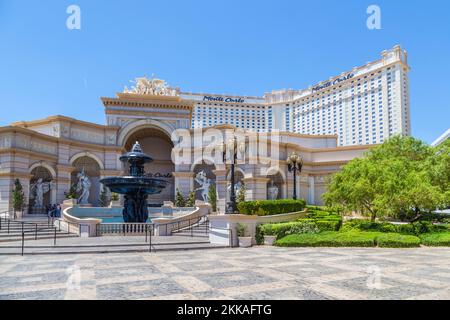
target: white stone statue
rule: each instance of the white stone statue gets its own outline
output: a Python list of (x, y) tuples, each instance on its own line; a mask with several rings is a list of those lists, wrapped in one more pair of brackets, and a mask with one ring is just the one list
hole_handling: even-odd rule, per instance
[(144, 95), (169, 96), (179, 96), (179, 90), (172, 88), (167, 85), (166, 81), (152, 77), (152, 79), (148, 79), (147, 77), (143, 77), (139, 78), (136, 78), (134, 82), (135, 85), (130, 89), (125, 86), (124, 93)]
[(30, 190), (30, 199), (34, 199), (34, 207), (37, 208), (43, 208), (44, 206), (44, 195), (50, 191), (51, 189), (51, 184), (48, 182), (43, 182), (43, 178), (39, 178), (35, 183), (31, 185)]
[(91, 183), (89, 177), (85, 174), (84, 169), (83, 171), (77, 174), (78, 182), (77, 187), (77, 191), (80, 195), (78, 199), (78, 204), (85, 205), (89, 204), (88, 201), (90, 193), (90, 191)]
[(268, 194), (269, 200), (276, 200), (278, 197), (279, 193), (279, 189), (276, 185), (275, 186), (273, 181), (271, 181), (271, 184), (269, 188), (268, 186)]
[(209, 199), (208, 195), (210, 186), (211, 184), (211, 180), (207, 178), (206, 174), (203, 170), (196, 175), (195, 180), (195, 181), (201, 186), (193, 191), (202, 191), (201, 194), (202, 197), (204, 202), (207, 203), (208, 203)]

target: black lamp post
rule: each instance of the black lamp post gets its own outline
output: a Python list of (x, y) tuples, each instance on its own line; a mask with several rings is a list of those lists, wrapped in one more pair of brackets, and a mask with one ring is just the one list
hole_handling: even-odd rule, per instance
[(245, 151), (245, 143), (242, 143), (238, 146), (237, 139), (235, 135), (233, 138), (229, 140), (226, 146), (224, 144), (223, 159), (224, 163), (226, 163), (227, 157), (227, 151), (229, 156), (231, 159), (231, 182), (230, 201), (227, 202), (226, 209), (226, 214), (233, 214), (237, 212), (236, 198), (235, 187), (235, 167), (238, 155), (238, 147), (240, 152)]
[(296, 178), (297, 174), (300, 174), (303, 166), (303, 158), (294, 152), (287, 158), (288, 170), (289, 172), (293, 172), (294, 182), (293, 200), (297, 200), (297, 193)]

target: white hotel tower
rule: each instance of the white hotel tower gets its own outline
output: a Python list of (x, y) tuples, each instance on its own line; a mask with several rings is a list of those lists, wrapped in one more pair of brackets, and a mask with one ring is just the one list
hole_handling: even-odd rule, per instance
[(396, 134), (411, 135), (408, 71), (407, 52), (396, 45), (393, 49), (383, 51), (379, 60), (358, 67), (303, 90), (279, 90), (267, 93), (262, 97), (232, 96), (217, 94), (180, 93), (181, 99), (193, 101), (194, 107), (191, 124), (193, 128), (202, 128), (225, 124), (230, 124), (243, 129), (260, 132), (276, 130), (313, 135), (338, 135), (338, 145), (344, 146), (382, 143), (386, 139)]

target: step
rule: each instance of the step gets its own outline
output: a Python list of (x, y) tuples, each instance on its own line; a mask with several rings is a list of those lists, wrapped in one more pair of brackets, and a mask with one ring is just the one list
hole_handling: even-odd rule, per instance
[[(21, 242), (23, 237), (19, 236), (21, 237), (1, 238), (0, 239), (0, 243), (17, 242)], [(77, 238), (78, 236), (79, 235), (63, 233), (61, 234), (57, 234), (57, 239), (68, 238)], [(54, 235), (48, 236), (38, 236), (38, 240), (43, 240), (54, 239)], [(33, 236), (25, 236), (25, 242), (34, 241), (35, 241), (35, 237)]]
[[(25, 247), (24, 252), (25, 255), (43, 255), (66, 254), (94, 254), (117, 253), (128, 253), (149, 252), (149, 244), (136, 246), (94, 247), (56, 248), (48, 248), (44, 247), (40, 248), (35, 248)], [(152, 246), (152, 253), (164, 251), (182, 251), (189, 250), (212, 249), (217, 249), (230, 248), (227, 246), (215, 245), (208, 243), (191, 243), (189, 244), (159, 244)], [(5, 255), (21, 255), (21, 248), (0, 248), (0, 256)]]

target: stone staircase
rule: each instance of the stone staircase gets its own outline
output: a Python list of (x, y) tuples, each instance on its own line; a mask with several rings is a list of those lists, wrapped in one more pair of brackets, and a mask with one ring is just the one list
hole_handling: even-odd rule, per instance
[[(53, 239), (55, 234), (55, 230), (51, 224), (49, 225), (48, 221), (42, 219), (34, 221), (30, 220), (24, 221), (19, 220), (9, 221), (2, 219), (1, 223), (0, 234), (0, 243), (14, 242), (18, 242), (22, 241), (22, 231), (25, 235), (25, 241), (38, 240), (49, 239)], [(56, 238), (66, 238), (77, 237), (77, 235), (68, 233), (57, 229), (56, 232)]]
[(209, 238), (209, 220), (205, 219), (202, 219), (199, 223), (174, 231), (173, 230), (172, 236), (194, 237), (199, 238)]

